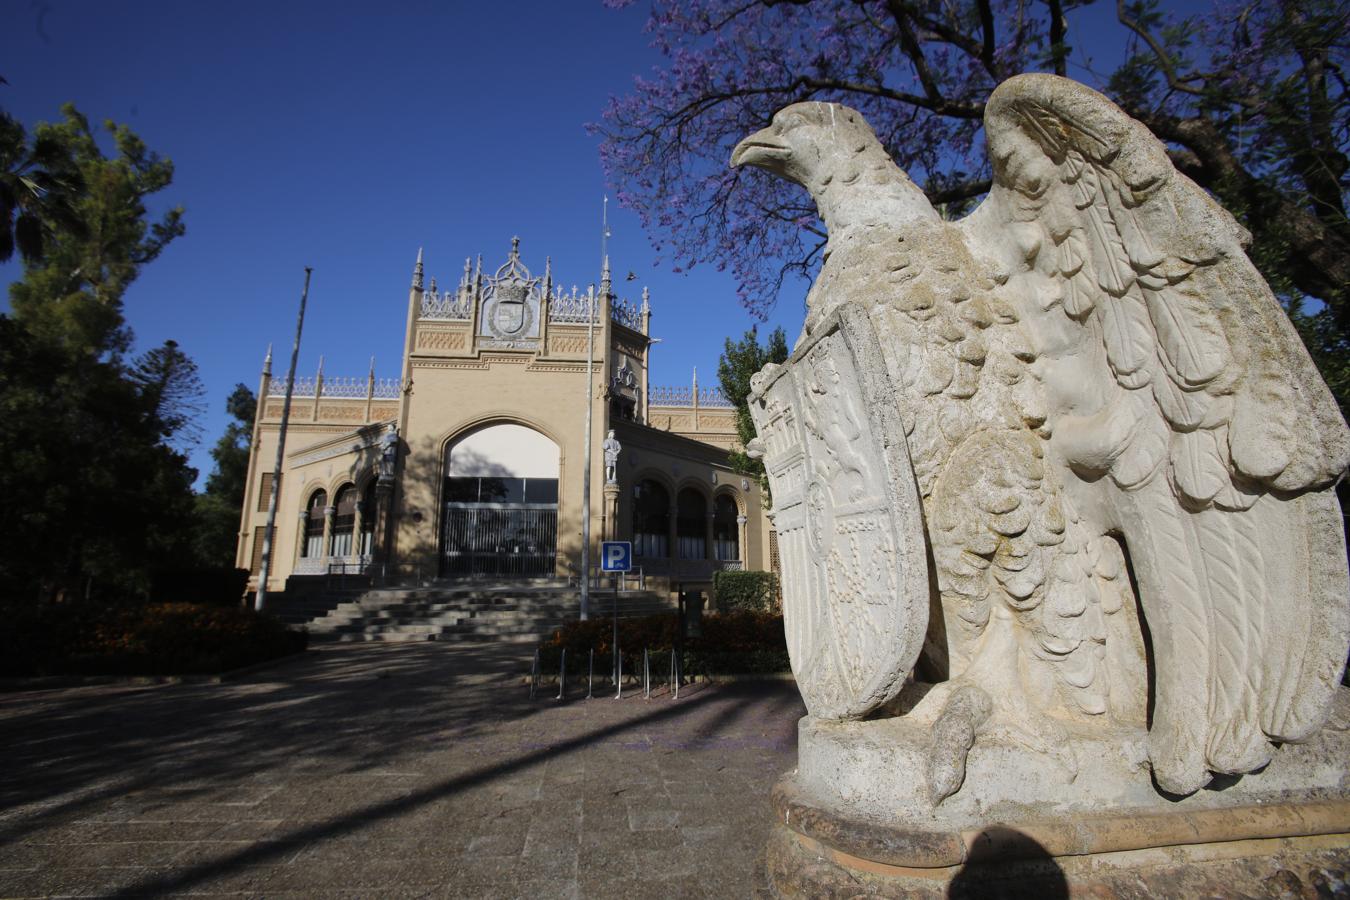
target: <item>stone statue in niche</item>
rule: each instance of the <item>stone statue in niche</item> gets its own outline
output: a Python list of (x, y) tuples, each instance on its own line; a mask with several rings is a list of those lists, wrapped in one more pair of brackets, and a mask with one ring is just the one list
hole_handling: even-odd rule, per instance
[[(975, 784), (966, 767), (980, 741), (1001, 741), (1035, 766), (1051, 760), (1080, 795), (1120, 803), (1144, 796), (1124, 783), (1190, 796), (1216, 778), (1260, 771), (1282, 743), (1312, 740), (1330, 715), (1350, 645), (1350, 589), (1341, 514), (1332, 488), (1350, 463), (1350, 436), (1335, 403), (1282, 310), (1244, 253), (1246, 231), (1171, 164), (1161, 143), (1104, 97), (1065, 78), (1025, 74), (998, 87), (984, 113), (994, 184), (985, 202), (960, 222), (943, 221), (854, 110), (830, 103), (796, 103), (734, 149), (732, 165), (754, 165), (806, 187), (830, 233), (821, 271), (807, 298), (807, 321), (791, 360), (755, 376), (751, 408), (759, 434), (749, 449), (766, 460), (782, 557), (785, 624), (794, 673), (807, 706), (799, 778), (827, 780), (843, 799), (895, 810), (904, 787), (851, 782), (837, 751), (846, 746), (855, 766), (885, 744), (910, 741), (921, 776), (910, 808), (941, 809), (975, 789), (986, 804), (1019, 797), (1017, 765), (1004, 761), (1005, 783)], [(806, 739), (814, 723), (835, 724), (835, 772)], [(1028, 774), (1026, 797), (1047, 789)]]
[(398, 447), (399, 440), (397, 426), (389, 428), (381, 437), (379, 442), (380, 450), (379, 465), (379, 481), (387, 483), (391, 483), (394, 477), (397, 463)]
[(622, 449), (620, 442), (615, 438), (615, 431), (611, 429), (607, 432), (607, 436), (602, 444), (605, 466), (605, 484), (613, 484), (617, 483), (617, 471), (618, 459)]

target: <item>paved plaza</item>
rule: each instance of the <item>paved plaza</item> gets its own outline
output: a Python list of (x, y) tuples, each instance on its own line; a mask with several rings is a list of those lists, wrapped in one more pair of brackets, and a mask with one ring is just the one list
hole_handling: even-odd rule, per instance
[(108, 685), (0, 693), (0, 897), (184, 895), (422, 897), (743, 897), (751, 895), (769, 820), (768, 792), (778, 776), (795, 765), (796, 722), (805, 711), (790, 681), (686, 686), (677, 700), (666, 695), (584, 700), (584, 688), (558, 703), (547, 688), (532, 702), (521, 679), (531, 652), (521, 646), (414, 645), (329, 647), (226, 684)]

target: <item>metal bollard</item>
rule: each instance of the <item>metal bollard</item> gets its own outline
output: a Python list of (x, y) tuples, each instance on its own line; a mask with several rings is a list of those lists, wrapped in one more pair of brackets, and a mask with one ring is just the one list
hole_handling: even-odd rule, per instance
[(644, 671), (643, 675), (644, 689), (644, 699), (650, 699), (650, 676), (649, 649), (644, 647), (644, 652), (643, 665)]
[(670, 676), (668, 684), (668, 692), (672, 694), (676, 693), (675, 677), (676, 669), (675, 654), (672, 647), (670, 662)]
[(538, 684), (540, 661), (540, 652), (537, 647), (533, 657), (529, 698), (534, 701)]
[(589, 652), (588, 683), (588, 690), (586, 698), (588, 700), (593, 698), (592, 690), (593, 682), (594, 660), (594, 650), (592, 647)]
[(679, 689), (683, 676), (682, 667), (682, 663), (679, 655), (672, 649), (673, 662), (675, 670), (675, 684), (674, 699), (678, 699), (679, 693)]
[(565, 687), (566, 671), (566, 648), (564, 647), (562, 651), (560, 664), (559, 687), (558, 695), (554, 700), (559, 700), (563, 699)]

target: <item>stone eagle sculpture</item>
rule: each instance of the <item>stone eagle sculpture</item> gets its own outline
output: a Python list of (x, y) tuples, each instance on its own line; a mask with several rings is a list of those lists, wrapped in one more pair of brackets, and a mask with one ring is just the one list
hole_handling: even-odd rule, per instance
[[(790, 105), (733, 150), (732, 166), (753, 165), (808, 189), (828, 229), (828, 242), (794, 360), (757, 375), (751, 404), (781, 517), (800, 497), (807, 529), (834, 528), (818, 552), (784, 562), (785, 612), (793, 663), (811, 716), (861, 719), (892, 707), (914, 666), (937, 685), (906, 715), (932, 715), (929, 791), (935, 802), (961, 788), (966, 753), (980, 730), (997, 725), (1021, 733), (1027, 745), (1054, 754), (1065, 728), (1148, 727), (1148, 760), (1159, 788), (1192, 794), (1218, 773), (1250, 773), (1270, 761), (1273, 744), (1307, 738), (1323, 724), (1350, 645), (1350, 596), (1341, 513), (1331, 488), (1350, 463), (1350, 438), (1337, 406), (1280, 306), (1243, 251), (1249, 237), (1233, 218), (1171, 165), (1162, 144), (1103, 96), (1066, 78), (1024, 74), (995, 89), (984, 114), (994, 185), (985, 201), (963, 221), (946, 222), (888, 155), (860, 114), (842, 105), (812, 102)], [(867, 494), (867, 467), (892, 452), (907, 453), (920, 531), (901, 522), (860, 553), (857, 534), (877, 534), (877, 522), (847, 516)], [(867, 381), (812, 342), (845, 319), (870, 334), (886, 389), (835, 403), (829, 384)], [(790, 429), (819, 444), (814, 470), (801, 470)], [(776, 402), (774, 387), (793, 366), (803, 367), (794, 400)], [(893, 427), (868, 412), (869, 396), (896, 407)], [(920, 567), (919, 583), (906, 588), (888, 565)], [(902, 476), (885, 491), (906, 491)]]

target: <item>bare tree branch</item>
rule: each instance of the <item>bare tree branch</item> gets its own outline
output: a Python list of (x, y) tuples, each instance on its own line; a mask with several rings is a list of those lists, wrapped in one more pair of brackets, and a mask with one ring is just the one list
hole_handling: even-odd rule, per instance
[(1185, 83), (1193, 78), (1182, 79), (1178, 77), (1172, 62), (1165, 50), (1143, 25), (1128, 16), (1126, 9), (1126, 0), (1117, 0), (1116, 8), (1118, 21), (1145, 42), (1150, 48), (1171, 89), (1175, 91), (1195, 96), (1203, 96), (1205, 91), (1193, 87)]
[(991, 179), (976, 179), (936, 189), (925, 191), (930, 203), (937, 205), (974, 199), (985, 194), (991, 189), (992, 183)]
[(1051, 53), (1055, 74), (1064, 77), (1067, 73), (1067, 49), (1065, 45), (1066, 27), (1066, 22), (1060, 0), (1046, 0), (1049, 11), (1050, 45)]

